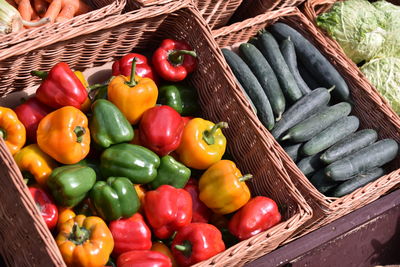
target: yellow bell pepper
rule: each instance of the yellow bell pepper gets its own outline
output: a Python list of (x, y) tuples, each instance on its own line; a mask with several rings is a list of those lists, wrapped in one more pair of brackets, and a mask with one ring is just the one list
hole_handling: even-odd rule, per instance
[(97, 267), (104, 266), (107, 262), (114, 246), (114, 241), (112, 235), (105, 222), (101, 218), (93, 216), (87, 217), (83, 215), (79, 215), (61, 224), (60, 231), (56, 238), (56, 242), (67, 266), (82, 267)]
[(4, 107), (0, 107), (0, 138), (3, 138), (11, 154), (14, 155), (22, 148), (26, 141), (26, 130), (23, 124), (19, 120), (16, 114), (12, 109)]
[(145, 78), (135, 75), (135, 69), (136, 63), (133, 59), (131, 77), (127, 77), (122, 75), (117, 76), (111, 80), (108, 86), (108, 100), (115, 104), (125, 116), (131, 124), (137, 124), (145, 111), (156, 105), (158, 94), (158, 88), (154, 81), (149, 78)]
[(245, 181), (253, 177), (249, 174), (243, 176), (240, 171), (236, 166), (235, 163), (229, 160), (221, 160), (211, 166), (201, 177), (199, 181), (199, 190), (200, 192), (199, 197), (201, 201), (215, 213), (220, 214), (226, 214), (231, 213), (239, 209), (247, 203), (251, 197), (250, 191), (245, 182)]
[(70, 208), (66, 207), (59, 207), (58, 210), (58, 216), (57, 229), (60, 230), (62, 225), (69, 220), (74, 218), (76, 215), (74, 211)]
[(171, 251), (168, 246), (163, 243), (160, 241), (156, 241), (152, 243), (151, 251), (155, 251), (159, 252), (163, 254), (169, 258), (170, 258), (172, 265), (172, 267), (178, 267), (178, 265)]
[(32, 144), (23, 148), (18, 152), (14, 155), (14, 159), (22, 173), (25, 178), (30, 178), (30, 176), (34, 176), (33, 177), (39, 185), (44, 186), (46, 185), (46, 182), (53, 169), (57, 167), (57, 163), (49, 156), (42, 151), (37, 144)]
[(220, 160), (225, 152), (226, 146), (226, 139), (221, 130), (221, 128), (227, 128), (227, 122), (222, 122), (215, 124), (213, 122), (199, 118), (194, 118), (188, 122), (184, 129), (180, 145), (176, 151), (179, 155), (179, 159), (185, 166), (201, 170), (206, 169)]
[(59, 162), (66, 164), (74, 164), (86, 157), (90, 149), (90, 134), (88, 126), (88, 120), (84, 113), (72, 106), (65, 106), (47, 115), (40, 121), (37, 132), (37, 141), (40, 149)]
[[(74, 73), (78, 78), (87, 90), (89, 91), (89, 85), (85, 77), (81, 71), (74, 71)], [(84, 103), (82, 105), (80, 109), (84, 112), (88, 112), (89, 111), (91, 106), (91, 102), (89, 96), (88, 96)]]

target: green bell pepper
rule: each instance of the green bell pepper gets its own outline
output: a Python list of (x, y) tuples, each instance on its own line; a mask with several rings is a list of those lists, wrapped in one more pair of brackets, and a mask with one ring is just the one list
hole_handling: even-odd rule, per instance
[(100, 163), (98, 160), (90, 158), (86, 158), (75, 164), (83, 165), (81, 166), (86, 166), (91, 168), (95, 171), (96, 175), (96, 180), (103, 180), (103, 177), (100, 170)]
[(131, 180), (132, 183), (137, 184), (143, 184), (151, 182), (157, 175), (157, 169), (160, 164), (160, 159), (154, 152), (144, 147), (126, 143), (112, 146), (104, 151), (101, 156), (101, 161), (100, 168), (103, 176), (108, 177), (112, 176), (121, 177), (126, 177)]
[(100, 99), (95, 101), (92, 105), (92, 110), (93, 114), (89, 124), (90, 132), (94, 142), (105, 149), (111, 145), (131, 141), (134, 136), (134, 132), (132, 127), (129, 122), (118, 108), (111, 102), (104, 99)]
[(68, 165), (56, 168), (52, 172), (47, 181), (47, 184), (53, 196), (56, 201), (60, 206), (69, 207), (74, 207), (79, 203), (85, 198), (87, 194), (96, 182), (96, 174), (94, 170), (90, 167), (84, 166), (77, 164), (72, 165)]
[(108, 221), (116, 220), (120, 218), (126, 218), (130, 217), (140, 209), (140, 201), (133, 184), (131, 182), (128, 178), (122, 177), (108, 177), (107, 182), (103, 181), (97, 181), (90, 193), (90, 196), (96, 210), (97, 214), (105, 220)]
[(190, 169), (185, 166), (181, 163), (175, 160), (172, 156), (167, 155), (161, 158), (160, 166), (157, 171), (157, 175), (155, 179), (150, 183), (151, 189), (156, 189), (162, 185), (170, 185), (176, 188), (183, 188), (187, 182), (190, 177), (191, 173)]
[(169, 106), (175, 109), (179, 113), (183, 116), (196, 115), (200, 109), (198, 102), (198, 98), (196, 90), (185, 85), (179, 84), (175, 84), (173, 85), (165, 85), (160, 87), (159, 92), (159, 96), (158, 103)]

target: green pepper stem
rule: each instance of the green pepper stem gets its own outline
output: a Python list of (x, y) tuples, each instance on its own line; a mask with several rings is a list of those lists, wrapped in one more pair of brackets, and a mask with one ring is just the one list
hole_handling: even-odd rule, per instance
[(89, 231), (84, 228), (79, 227), (77, 222), (75, 222), (73, 226), (71, 235), (69, 239), (73, 242), (78, 245), (83, 244), (89, 237)]
[(137, 57), (133, 58), (131, 67), (131, 71), (130, 80), (127, 84), (131, 87), (133, 87), (137, 85), (137, 82), (135, 80), (136, 66), (137, 58), (135, 58)]
[(190, 241), (186, 240), (180, 245), (175, 245), (175, 247), (177, 250), (182, 252), (186, 257), (190, 257), (190, 256), (192, 252), (192, 245)]
[(186, 251), (187, 249), (187, 247), (182, 245), (175, 245), (175, 248), (180, 251)]
[(247, 174), (243, 176), (238, 179), (240, 181), (238, 182), (243, 182), (253, 178), (253, 175), (251, 174)]
[(7, 132), (2, 128), (0, 128), (0, 138), (3, 138), (5, 141), (7, 137)]
[(75, 135), (76, 133), (77, 138), (77, 142), (80, 143), (82, 142), (83, 137), (82, 137), (86, 132), (86, 130), (81, 126), (76, 126), (74, 130)]
[(41, 78), (43, 80), (45, 80), (47, 77), (48, 76), (48, 72), (44, 71), (31, 71), (31, 75), (34, 76)]
[(226, 122), (220, 122), (216, 124), (210, 129), (212, 130), (207, 130), (203, 132), (203, 140), (209, 145), (213, 145), (215, 142), (215, 136), (214, 136), (216, 131), (221, 128), (228, 128), (228, 123)]
[(34, 178), (33, 174), (28, 171), (23, 171), (21, 172), (23, 177), (23, 178), (29, 180), (29, 181), (33, 181), (34, 179)]
[(168, 60), (173, 63), (173, 64), (178, 65), (182, 64), (184, 59), (184, 55), (189, 55), (195, 57), (197, 57), (197, 55), (195, 51), (183, 50), (176, 50), (172, 52), (168, 55)]

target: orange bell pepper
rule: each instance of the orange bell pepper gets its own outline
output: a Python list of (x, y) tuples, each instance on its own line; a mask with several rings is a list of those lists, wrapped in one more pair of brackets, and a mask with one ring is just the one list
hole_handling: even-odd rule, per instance
[(97, 267), (104, 266), (107, 262), (114, 246), (114, 241), (111, 233), (106, 224), (101, 218), (93, 216), (89, 217), (83, 215), (79, 215), (61, 224), (60, 231), (56, 238), (56, 242), (67, 266), (86, 267)]
[(156, 251), (161, 253), (168, 257), (171, 261), (172, 263), (172, 267), (178, 267), (178, 266), (173, 256), (171, 251), (168, 246), (164, 244), (164, 243), (160, 241), (155, 241), (157, 242), (153, 242), (151, 249), (152, 251)]
[(214, 164), (204, 172), (199, 181), (199, 188), (200, 192), (199, 197), (202, 202), (214, 212), (218, 214), (227, 214), (236, 211), (247, 203), (251, 196), (249, 189), (246, 184), (245, 181), (253, 177), (249, 174), (243, 176), (238, 168), (236, 167), (235, 163), (229, 160), (221, 160)]
[(70, 208), (64, 207), (59, 207), (58, 211), (59, 217), (58, 215), (57, 229), (60, 230), (62, 225), (69, 220), (77, 216), (76, 215), (74, 211)]
[(139, 184), (135, 184), (134, 187), (140, 201), (141, 205), (141, 210), (144, 205), (144, 199), (146, 191), (146, 190), (143, 186)]
[(53, 169), (57, 167), (57, 163), (49, 156), (42, 151), (37, 144), (32, 144), (23, 148), (18, 152), (14, 155), (14, 159), (22, 173), (24, 177), (29, 179), (32, 176), (40, 186), (46, 186), (46, 182)]
[(226, 139), (221, 130), (221, 128), (227, 128), (227, 122), (222, 122), (215, 124), (209, 121), (199, 118), (194, 118), (187, 123), (184, 129), (180, 145), (176, 151), (179, 155), (180, 160), (185, 166), (201, 170), (206, 169), (213, 164), (221, 160), (226, 148)]
[(119, 75), (111, 80), (108, 86), (108, 99), (118, 107), (132, 125), (138, 123), (144, 112), (150, 108), (156, 105), (158, 94), (158, 90), (154, 81), (149, 78), (145, 78), (135, 75), (136, 60), (132, 60), (132, 71), (130, 77)]
[(0, 107), (0, 138), (3, 138), (11, 154), (14, 155), (22, 148), (26, 141), (26, 130), (23, 124), (19, 120), (16, 114), (12, 109), (4, 107)]
[(74, 164), (85, 158), (89, 152), (90, 146), (90, 134), (88, 126), (88, 120), (84, 113), (77, 109), (71, 106), (65, 106), (49, 114), (43, 118), (39, 124), (37, 132), (37, 141), (40, 148), (49, 155), (59, 162), (66, 164)]

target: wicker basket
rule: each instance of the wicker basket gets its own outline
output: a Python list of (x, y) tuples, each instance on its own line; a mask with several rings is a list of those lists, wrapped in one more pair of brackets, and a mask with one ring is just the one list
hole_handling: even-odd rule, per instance
[(3, 35), (0, 36), (0, 49), (8, 49), (13, 45), (24, 41), (36, 39), (44, 36), (47, 34), (53, 34), (62, 30), (69, 27), (76, 27), (83, 24), (96, 21), (104, 18), (110, 15), (120, 14), (125, 5), (125, 0), (85, 0), (86, 3), (91, 6), (94, 10), (85, 14), (80, 15), (73, 18), (65, 22), (60, 23), (56, 23), (45, 25), (38, 27), (30, 29), (26, 29), (19, 32), (13, 34)]
[[(385, 138), (392, 138), (400, 143), (400, 119), (382, 98), (362, 76), (360, 72), (346, 56), (334, 47), (330, 43), (312, 23), (296, 8), (288, 8), (280, 10), (269, 12), (233, 25), (214, 31), (213, 34), (220, 47), (230, 46), (246, 41), (260, 30), (279, 20), (284, 22), (296, 29), (314, 44), (328, 59), (334, 65), (344, 78), (348, 84), (355, 103), (352, 113), (360, 119), (360, 128), (372, 128), (377, 130), (380, 139)], [(284, 161), (284, 165), (292, 180), (313, 209), (314, 217), (309, 221), (307, 229), (303, 233), (313, 230), (334, 220), (377, 199), (400, 183), (400, 155), (388, 167), (389, 174), (341, 198), (334, 198), (326, 197), (317, 191), (279, 144), (273, 138), (264, 127), (264, 138), (273, 143), (273, 147)]]
[[(210, 28), (215, 29), (219, 28), (225, 25), (229, 20), (239, 6), (243, 0), (192, 0), (206, 21)], [(141, 7), (153, 5), (158, 5), (173, 1), (171, 0), (127, 0), (127, 6), (128, 10), (133, 10)]]
[(238, 22), (242, 21), (246, 19), (251, 18), (269, 11), (290, 7), (296, 6), (306, 1), (307, 0), (243, 0), (241, 4), (237, 9), (233, 16), (232, 15), (231, 23)]
[[(143, 8), (131, 13), (105, 18), (102, 22), (90, 23), (79, 32), (72, 32), (47, 47), (39, 47), (20, 56), (25, 58), (54, 51), (61, 54), (56, 61), (69, 59), (72, 67), (83, 69), (111, 61), (133, 50), (140, 52), (153, 50), (165, 38), (184, 39), (192, 45), (199, 57), (198, 70), (189, 77), (189, 82), (198, 89), (203, 116), (213, 121), (227, 121), (230, 127), (224, 131), (228, 141), (228, 151), (243, 173), (253, 173), (254, 179), (248, 184), (254, 195), (265, 195), (275, 200), (281, 208), (283, 221), (274, 227), (234, 246), (210, 259), (199, 264), (199, 266), (239, 266), (271, 251), (288, 238), (311, 217), (312, 211), (291, 181), (279, 157), (275, 152), (271, 141), (263, 138), (263, 128), (251, 111), (240, 90), (235, 83), (223, 58), (200, 14), (190, 2), (183, 1), (159, 6)], [(38, 261), (44, 260), (60, 267), (62, 261), (51, 234), (47, 231), (37, 212), (13, 160), (4, 148), (4, 143), (0, 142), (1, 156), (4, 166), (1, 170), (3, 177), (2, 182), (3, 198), (7, 198), (7, 207), (3, 205), (0, 211), (2, 220), (0, 230), (2, 239), (1, 248), (6, 260), (17, 266), (31, 266), (33, 256)], [(19, 90), (14, 87), (11, 91), (0, 91), (3, 98), (12, 91)], [(68, 52), (69, 47), (77, 47), (79, 57), (75, 56), (77, 52)], [(52, 66), (46, 65), (41, 70), (47, 70)]]

